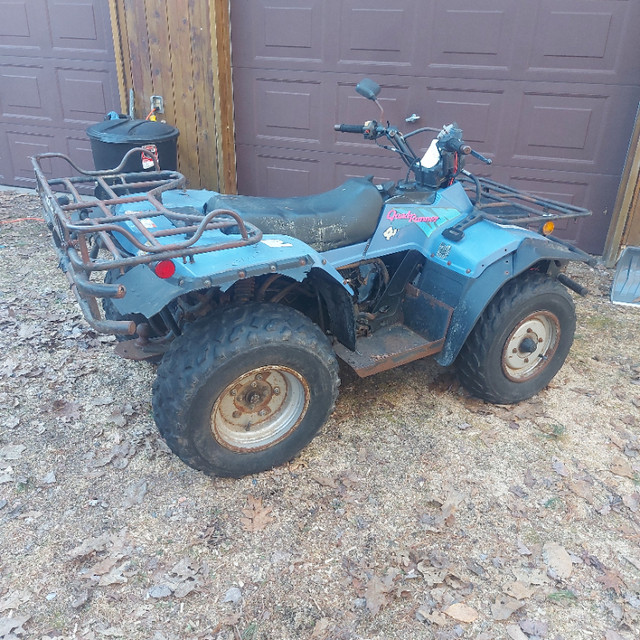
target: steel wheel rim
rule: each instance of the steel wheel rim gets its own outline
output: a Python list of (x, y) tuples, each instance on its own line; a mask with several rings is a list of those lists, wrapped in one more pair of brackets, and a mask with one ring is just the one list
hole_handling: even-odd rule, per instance
[(262, 450), (274, 445), (288, 436), (296, 429), (304, 417), (308, 407), (310, 393), (308, 384), (299, 373), (286, 367), (270, 366), (254, 369), (244, 374), (227, 386), (217, 399), (212, 409), (210, 422), (213, 435), (222, 446), (238, 452), (253, 452)]
[(537, 311), (527, 316), (516, 326), (507, 339), (502, 354), (502, 368), (506, 377), (515, 382), (523, 382), (541, 373), (552, 360), (559, 343), (561, 329), (557, 317), (549, 311)]

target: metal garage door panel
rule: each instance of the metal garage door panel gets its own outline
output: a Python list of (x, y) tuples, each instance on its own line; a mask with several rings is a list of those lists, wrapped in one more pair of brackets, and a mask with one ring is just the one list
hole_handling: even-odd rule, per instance
[(440, 0), (430, 3), (432, 10), (426, 22), (429, 31), (420, 39), (425, 51), (421, 61), (428, 61), (427, 73), (421, 71), (416, 59), (416, 75), (462, 76), (480, 78), (494, 77), (507, 78), (513, 75), (512, 66), (519, 64), (521, 39), (512, 37), (514, 33), (521, 32), (520, 24), (529, 11), (525, 3), (508, 0), (481, 0), (471, 3), (466, 0)]
[(336, 69), (342, 71), (357, 68), (366, 63), (370, 73), (373, 67), (377, 73), (392, 73), (400, 75), (410, 72), (413, 65), (415, 51), (420, 49), (418, 26), (419, 21), (416, 17), (416, 3), (412, 0), (400, 0), (390, 3), (386, 0), (344, 0), (335, 14), (339, 16), (337, 49), (338, 57)]
[[(238, 157), (239, 193), (251, 195), (258, 194), (271, 197), (283, 197), (307, 195), (333, 189), (348, 178), (372, 175), (376, 182), (403, 178), (406, 172), (401, 163), (393, 157), (376, 157), (337, 153), (328, 154), (323, 152), (250, 146), (246, 148), (242, 145), (238, 145)], [(320, 170), (330, 154), (331, 171)]]
[[(335, 134), (332, 129), (334, 122), (357, 122), (380, 117), (375, 107), (352, 93), (354, 84), (366, 74), (382, 84), (386, 118), (399, 127), (409, 129), (403, 120), (414, 112), (421, 116), (418, 125), (438, 126), (455, 120), (463, 128), (467, 141), (494, 160), (492, 177), (594, 209), (594, 219), (563, 230), (594, 252), (602, 248), (640, 93), (640, 55), (637, 34), (640, 27), (640, 2), (628, 0), (475, 0), (402, 0), (392, 3), (375, 0), (252, 0), (232, 6), (234, 86), (236, 102), (240, 190), (252, 193), (271, 193), (265, 170), (259, 182), (251, 172), (251, 154), (285, 156), (287, 171), (294, 170), (293, 158), (309, 153), (304, 165), (323, 175), (306, 177), (311, 192), (334, 186), (340, 177), (359, 171), (383, 178), (393, 157), (354, 135)], [(291, 34), (275, 17), (286, 17), (289, 4), (297, 17)], [(314, 85), (314, 98), (304, 86), (305, 81)], [(481, 164), (469, 162), (470, 169), (483, 171)], [(426, 147), (430, 136), (414, 145)], [(285, 188), (288, 180), (279, 181), (278, 190)], [(254, 30), (262, 36), (251, 42)]]
[(45, 7), (41, 0), (0, 0), (0, 14), (3, 18), (0, 22), (0, 54), (5, 55), (22, 55), (43, 56), (47, 51), (49, 40)]
[(233, 43), (233, 67), (244, 67), (282, 69), (326, 69), (332, 66), (330, 57), (335, 55), (334, 21), (332, 15), (335, 10), (334, 3), (323, 0), (300, 0), (294, 3), (286, 0), (255, 0), (251, 2), (233, 2), (231, 8)]
[(637, 83), (640, 70), (640, 61), (638, 43), (638, 25), (640, 21), (640, 3), (634, 0), (612, 0), (595, 2), (591, 0), (541, 0), (532, 30), (534, 35), (530, 47), (530, 52), (526, 61), (525, 76), (537, 79), (554, 79), (577, 82), (614, 83)]
[[(380, 111), (373, 103), (355, 94), (355, 87), (361, 76), (331, 73), (311, 72), (266, 71), (240, 68), (234, 71), (234, 87), (237, 95), (242, 95), (242, 100), (236, 102), (237, 144), (252, 145), (269, 145), (282, 148), (322, 150), (328, 152), (347, 152), (390, 155), (379, 150), (374, 143), (363, 141), (362, 136), (334, 132), (335, 123), (361, 123), (368, 119), (379, 118)], [(410, 96), (408, 82), (394, 82), (390, 85), (383, 83), (383, 94), (381, 101), (385, 109), (385, 117), (395, 122), (401, 122), (412, 113), (409, 106)]]
[[(535, 87), (522, 85), (519, 101), (514, 103), (519, 114), (518, 125), (512, 138), (514, 146), (511, 163), (534, 168), (556, 168), (560, 170), (620, 174), (628, 144), (628, 132), (632, 129), (640, 92), (640, 88), (614, 85), (591, 85), (548, 83), (536, 83)], [(507, 155), (502, 155), (503, 161), (509, 161)]]
[(45, 151), (67, 151), (76, 162), (91, 168), (90, 145), (85, 133), (86, 126), (102, 119), (106, 112), (120, 107), (109, 16), (108, 4), (100, 0), (0, 0), (0, 36), (0, 172), (2, 183), (20, 186), (33, 186), (33, 180), (28, 155)]
[(9, 55), (39, 57), (45, 56), (66, 59), (113, 60), (113, 48), (107, 3), (99, 0), (0, 0), (0, 14), (2, 18), (0, 25), (0, 55)]
[(20, 122), (41, 125), (51, 125), (60, 121), (61, 113), (56, 91), (53, 100), (48, 88), (50, 81), (50, 69), (45, 67), (43, 63), (26, 58), (12, 58), (15, 64), (0, 64), (0, 85), (2, 89), (0, 93), (0, 120), (6, 122)]

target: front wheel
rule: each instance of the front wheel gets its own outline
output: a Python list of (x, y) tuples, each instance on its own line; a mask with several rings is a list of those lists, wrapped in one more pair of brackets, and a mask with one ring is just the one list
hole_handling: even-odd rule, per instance
[(188, 465), (212, 475), (237, 477), (266, 470), (288, 461), (307, 445), (332, 412), (338, 389), (337, 361), (328, 339), (306, 316), (288, 307), (254, 304), (228, 309), (216, 318), (205, 318), (185, 327), (182, 335), (174, 340), (159, 367), (153, 395), (154, 415), (158, 428), (172, 450)]
[(516, 403), (534, 396), (548, 384), (562, 366), (573, 342), (576, 320), (574, 303), (566, 288), (555, 279), (536, 272), (531, 272), (506, 284), (488, 306), (460, 352), (456, 363), (461, 384), (473, 394), (490, 402), (500, 404)]

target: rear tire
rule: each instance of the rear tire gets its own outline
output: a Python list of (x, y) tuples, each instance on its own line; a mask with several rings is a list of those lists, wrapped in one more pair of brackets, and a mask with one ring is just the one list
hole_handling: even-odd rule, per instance
[(553, 278), (539, 273), (531, 272), (506, 284), (488, 306), (460, 352), (456, 363), (460, 381), (469, 392), (492, 403), (503, 404), (517, 403), (533, 396), (546, 387), (562, 366), (572, 345), (576, 323), (575, 308), (572, 298), (563, 285)]
[(328, 339), (306, 316), (288, 307), (266, 304), (251, 304), (226, 310), (216, 318), (204, 318), (185, 327), (182, 335), (174, 340), (160, 365), (153, 392), (153, 409), (157, 426), (169, 446), (187, 465), (211, 475), (238, 477), (266, 470), (287, 462), (309, 443), (333, 410), (339, 384), (337, 361)]

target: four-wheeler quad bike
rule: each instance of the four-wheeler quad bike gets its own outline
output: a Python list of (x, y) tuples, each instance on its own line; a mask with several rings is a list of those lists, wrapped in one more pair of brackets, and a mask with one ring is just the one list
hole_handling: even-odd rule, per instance
[[(42, 154), (33, 159), (39, 192), (60, 261), (87, 321), (95, 330), (119, 335), (118, 353), (124, 357), (160, 361), (152, 394), (155, 423), (173, 451), (187, 464), (206, 473), (236, 477), (265, 470), (288, 461), (308, 443), (332, 412), (339, 384), (337, 357), (363, 377), (433, 354), (441, 365), (456, 364), (461, 383), (474, 395), (494, 403), (518, 403), (542, 390), (562, 366), (572, 343), (575, 326), (574, 304), (566, 288), (585, 294), (583, 288), (560, 271), (569, 260), (590, 261), (588, 255), (562, 241), (545, 235), (554, 219), (589, 215), (584, 209), (539, 198), (472, 175), (463, 168), (466, 155), (490, 162), (465, 144), (456, 124), (437, 129), (422, 128), (407, 134), (371, 120), (363, 125), (336, 125), (336, 131), (359, 134), (398, 154), (409, 169), (405, 180), (376, 185), (368, 178), (350, 179), (332, 191), (313, 196), (276, 199), (228, 195), (184, 188), (184, 178), (176, 172), (119, 173), (125, 161), (112, 171), (82, 171), (62, 154)], [(66, 160), (78, 175), (47, 180), (41, 166), (55, 158)], [(438, 134), (421, 159), (411, 147), (409, 138), (427, 130)], [(356, 91), (378, 104), (379, 85), (364, 79)], [(96, 197), (81, 196), (89, 186)]]

